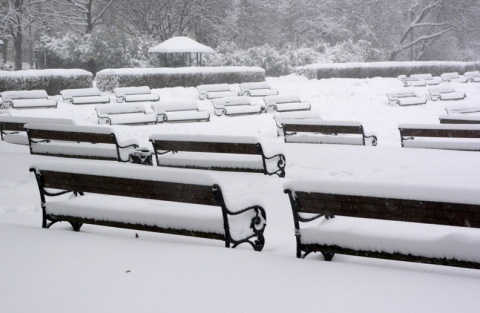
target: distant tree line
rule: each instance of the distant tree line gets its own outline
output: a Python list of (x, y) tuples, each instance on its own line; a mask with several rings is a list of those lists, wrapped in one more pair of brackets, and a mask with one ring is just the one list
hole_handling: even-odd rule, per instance
[(290, 72), (292, 67), (310, 62), (357, 62), (395, 60), (475, 60), (479, 59), (480, 31), (480, 2), (476, 0), (398, 0), (394, 1), (374, 0), (151, 0), (0, 0), (0, 38), (4, 43), (13, 42), (15, 53), (15, 69), (21, 69), (22, 62), (34, 60), (33, 51), (47, 51), (44, 55), (50, 67), (73, 67), (97, 70), (104, 68), (148, 66), (152, 64), (148, 57), (148, 48), (174, 36), (188, 35), (200, 42), (216, 48), (219, 53), (208, 58), (211, 65), (257, 65), (267, 67), (272, 75), (280, 75)]

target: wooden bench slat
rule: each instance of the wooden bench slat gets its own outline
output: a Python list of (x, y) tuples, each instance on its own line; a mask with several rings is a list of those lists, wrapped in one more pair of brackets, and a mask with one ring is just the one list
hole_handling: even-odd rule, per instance
[(246, 154), (258, 155), (261, 151), (261, 147), (250, 144), (234, 143), (227, 143), (208, 142), (208, 144), (205, 142), (197, 142), (191, 141), (185, 142), (181, 141), (153, 140), (154, 149), (158, 150), (169, 151), (186, 151), (195, 152), (218, 153)]

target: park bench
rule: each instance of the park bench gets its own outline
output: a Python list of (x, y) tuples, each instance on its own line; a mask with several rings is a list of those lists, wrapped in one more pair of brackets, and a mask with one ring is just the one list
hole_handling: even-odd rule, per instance
[(134, 139), (122, 140), (118, 139), (115, 132), (111, 127), (96, 125), (72, 125), (50, 124), (26, 124), (25, 128), (27, 132), (31, 155), (40, 155), (60, 157), (105, 160), (113, 160), (121, 162), (132, 162), (130, 154), (136, 150), (139, 146), (138, 141)]
[(464, 77), (466, 78), (466, 82), (472, 83), (473, 82), (480, 82), (480, 71), (469, 71), (464, 73)]
[(80, 89), (67, 89), (60, 91), (63, 101), (72, 104), (94, 104), (109, 103), (110, 101), (110, 96), (101, 95), (100, 91), (96, 88), (82, 88)]
[(366, 139), (368, 138), (372, 146), (376, 146), (377, 143), (377, 139), (376, 135), (370, 134), (366, 135), (362, 124), (354, 121), (328, 121), (316, 119), (283, 119), (282, 124), (284, 139), (285, 143), (307, 143), (330, 144), (366, 145)]
[[(263, 233), (266, 225), (266, 214), (264, 209), (253, 200), (247, 201), (235, 201), (236, 197), (225, 200), (221, 186), (211, 174), (196, 171), (148, 167), (131, 164), (99, 164), (93, 161), (79, 161), (66, 165), (47, 162), (35, 164), (29, 170), (35, 173), (40, 193), (42, 213), (42, 228), (49, 228), (54, 224), (62, 221), (69, 222), (75, 231), (79, 231), (83, 224), (90, 224), (211, 239), (225, 241), (225, 246), (234, 248), (243, 243), (249, 243), (256, 251), (262, 251), (265, 242)], [(52, 201), (53, 197), (71, 193), (68, 199)]]
[(431, 98), (432, 101), (443, 100), (463, 100), (466, 96), (465, 92), (456, 91), (454, 87), (451, 85), (445, 85), (441, 86), (433, 87), (429, 88), (429, 91)]
[(480, 116), (475, 116), (449, 115), (442, 115), (444, 116), (439, 116), (440, 123), (443, 124), (480, 124)]
[(264, 97), (265, 108), (265, 112), (280, 112), (295, 111), (310, 110), (312, 105), (308, 102), (302, 102), (298, 95), (273, 95)]
[(403, 83), (404, 87), (422, 87), (426, 86), (426, 80), (422, 78), (418, 77), (414, 77), (412, 74), (409, 78), (405, 75), (399, 75), (398, 78)]
[(208, 122), (210, 119), (210, 114), (206, 111), (200, 111), (198, 105), (195, 100), (181, 99), (170, 99), (166, 100), (163, 100), (157, 103), (153, 103), (152, 106), (153, 111), (158, 115), (158, 123), (167, 122), (179, 122), (200, 121), (204, 121)]
[(157, 124), (157, 114), (154, 112), (147, 111), (146, 107), (144, 103), (129, 103), (127, 104), (107, 104), (95, 106), (99, 124), (122, 125), (151, 124)]
[(444, 82), (455, 82), (466, 83), (467, 81), (466, 77), (462, 75), (459, 75), (458, 72), (450, 72), (448, 73), (444, 73), (440, 76)]
[(138, 87), (120, 87), (113, 89), (116, 97), (116, 101), (120, 103), (123, 102), (140, 102), (151, 101), (153, 102), (161, 100), (159, 94), (152, 93), (148, 86), (142, 86)]
[(19, 91), (5, 91), (0, 93), (1, 100), (0, 105), (0, 109), (7, 109), (11, 108), (16, 109), (25, 109), (48, 108), (57, 108), (57, 99), (50, 98), (45, 90), (21, 90)]
[(223, 116), (221, 115), (230, 116), (245, 115), (254, 114), (258, 114), (263, 113), (264, 107), (260, 105), (253, 105), (249, 97), (247, 96), (240, 96), (236, 97), (227, 97), (223, 98), (213, 99), (212, 102), (214, 108), (214, 112), (216, 116)]
[(426, 85), (438, 85), (442, 82), (442, 78), (438, 76), (432, 76), (432, 74), (427, 73), (425, 74), (412, 74), (410, 77), (414, 79), (424, 80), (422, 81), (424, 81)]
[(458, 104), (453, 104), (445, 107), (447, 114), (463, 114), (480, 112), (480, 104), (470, 103), (462, 103)]
[(71, 119), (59, 118), (34, 117), (18, 116), (0, 116), (0, 136), (3, 141), (14, 144), (29, 145), (28, 137), (26, 133), (25, 124), (33, 123), (40, 124), (75, 124), (75, 121)]
[(349, 255), (472, 268), (480, 268), (480, 251), (477, 247), (480, 243), (480, 204), (478, 200), (478, 192), (457, 188), (453, 186), (446, 187), (399, 184), (383, 182), (378, 183), (323, 180), (314, 181), (302, 180), (294, 180), (284, 183), (284, 189), (289, 196), (294, 219), (296, 242), (296, 257), (303, 258), (313, 252), (321, 252), (326, 260), (330, 261), (336, 253)]
[(283, 136), (284, 132), (283, 131), (283, 126), (282, 121), (285, 119), (314, 119), (321, 120), (321, 118), (320, 114), (316, 111), (291, 111), (287, 112), (278, 112), (273, 114), (273, 118), (275, 122), (277, 129), (277, 136)]
[(402, 147), (411, 148), (445, 149), (450, 150), (480, 151), (480, 125), (450, 124), (402, 124), (398, 126), (400, 133)]
[(267, 175), (277, 175), (280, 177), (285, 177), (285, 158), (283, 154), (279, 153), (266, 157), (263, 147), (256, 137), (242, 136), (187, 135), (169, 134), (153, 134), (150, 138), (156, 158), (158, 166), (213, 170), (220, 171), (249, 172), (260, 173)]
[(427, 98), (423, 96), (419, 96), (413, 89), (403, 89), (405, 90), (390, 92), (386, 94), (390, 105), (408, 106), (411, 105), (419, 105), (426, 104), (427, 102)]
[(273, 95), (278, 95), (278, 90), (274, 89), (271, 88), (269, 83), (265, 82), (250, 82), (246, 83), (241, 83), (240, 85), (241, 95), (249, 96), (254, 97), (263, 97)]
[(232, 97), (239, 96), (239, 92), (237, 91), (233, 91), (231, 90), (229, 85), (227, 84), (203, 84), (205, 85), (200, 85), (196, 87), (199, 94), (199, 98), (200, 100), (209, 99), (213, 99), (227, 97)]

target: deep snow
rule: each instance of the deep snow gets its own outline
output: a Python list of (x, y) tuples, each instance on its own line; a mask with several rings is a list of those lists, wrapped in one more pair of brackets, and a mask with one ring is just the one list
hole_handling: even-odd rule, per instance
[[(234, 249), (224, 249), (222, 242), (85, 225), (78, 234), (64, 223), (47, 230), (42, 229), (38, 190), (33, 176), (28, 170), (30, 165), (50, 158), (30, 155), (27, 147), (0, 142), (0, 312), (231, 312), (295, 312), (299, 311), (352, 312), (477, 312), (479, 307), (480, 272), (474, 270), (342, 256), (336, 256), (332, 262), (324, 262), (318, 254), (304, 260), (296, 259), (293, 222), (288, 197), (283, 192), (283, 183), (290, 179), (304, 179), (379, 185), (393, 193), (417, 187), (417, 193), (441, 199), (461, 199), (471, 202), (479, 202), (480, 162), (477, 152), (451, 151), (401, 148), (397, 124), (438, 123), (438, 116), (445, 114), (444, 106), (461, 103), (475, 103), (480, 95), (480, 84), (453, 83), (457, 91), (466, 91), (467, 99), (461, 102), (445, 101), (429, 102), (422, 106), (402, 107), (388, 105), (386, 92), (401, 89), (402, 83), (396, 78), (310, 80), (294, 75), (266, 80), (283, 94), (297, 94), (326, 120), (359, 121), (367, 131), (378, 135), (378, 147), (282, 143), (283, 139), (278, 136), (272, 114), (232, 117), (215, 117), (211, 101), (199, 101), (200, 107), (211, 112), (211, 122), (181, 123), (140, 126), (112, 126), (121, 139), (137, 138), (144, 147), (151, 147), (147, 139), (155, 133), (242, 136), (258, 137), (271, 153), (284, 152), (287, 161), (286, 178), (268, 177), (258, 174), (236, 173), (213, 173), (222, 184), (227, 197), (241, 201), (244, 194), (261, 201), (267, 212), (266, 245), (262, 252), (254, 252), (248, 245)], [(12, 111), (14, 115), (71, 118), (78, 124), (97, 124), (94, 105), (77, 106), (60, 103), (58, 109)], [(166, 88), (153, 90), (165, 98), (197, 99), (196, 88)], [(428, 96), (427, 87), (416, 88), (419, 94)], [(262, 103), (260, 97), (253, 102)]]

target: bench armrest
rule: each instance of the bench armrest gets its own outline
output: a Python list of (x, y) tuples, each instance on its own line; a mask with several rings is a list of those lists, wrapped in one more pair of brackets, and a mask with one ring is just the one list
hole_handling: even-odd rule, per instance
[[(229, 210), (225, 207), (224, 209), (228, 215), (235, 216), (252, 210), (255, 212), (255, 216), (251, 220), (250, 227), (254, 233), (247, 237), (240, 240), (235, 240), (230, 237), (230, 242), (233, 244), (232, 249), (239, 245), (243, 243), (249, 243), (255, 251), (261, 251), (263, 248), (265, 243), (265, 239), (263, 234), (266, 226), (266, 212), (264, 208), (258, 205), (254, 205), (238, 211), (233, 212)], [(249, 240), (256, 237), (257, 238), (253, 242)]]
[(277, 154), (270, 157), (265, 156), (263, 153), (262, 153), (264, 160), (270, 160), (276, 158), (280, 159), (277, 161), (278, 170), (272, 172), (268, 172), (266, 164), (265, 165), (265, 170), (266, 174), (271, 175), (277, 175), (280, 177), (285, 177), (285, 172), (286, 160), (284, 155), (282, 154)]

